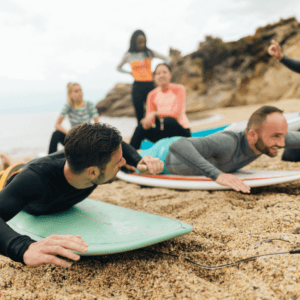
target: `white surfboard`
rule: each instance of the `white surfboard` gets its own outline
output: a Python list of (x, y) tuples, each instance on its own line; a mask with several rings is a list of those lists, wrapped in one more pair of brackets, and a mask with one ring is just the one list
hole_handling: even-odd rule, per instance
[[(186, 190), (221, 190), (232, 189), (229, 187), (220, 185), (211, 179), (204, 176), (189, 176), (167, 175), (142, 175), (135, 173), (131, 174), (127, 174), (121, 171), (119, 171), (117, 175), (118, 178), (128, 182), (146, 186)], [(240, 178), (250, 187), (255, 187), (268, 186), (298, 180), (300, 179), (300, 171), (284, 171), (262, 170), (240, 170), (232, 174)]]

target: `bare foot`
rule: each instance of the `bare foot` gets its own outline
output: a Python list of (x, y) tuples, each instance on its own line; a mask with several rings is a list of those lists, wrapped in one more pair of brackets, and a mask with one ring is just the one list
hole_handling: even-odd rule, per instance
[(2, 159), (3, 169), (5, 170), (7, 168), (11, 165), (12, 165), (12, 163), (10, 157), (5, 153), (0, 153), (1, 161)]

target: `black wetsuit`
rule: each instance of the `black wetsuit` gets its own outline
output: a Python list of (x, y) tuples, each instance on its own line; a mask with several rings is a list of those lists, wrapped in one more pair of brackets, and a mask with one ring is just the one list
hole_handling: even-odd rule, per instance
[[(282, 156), (282, 160), (287, 161), (296, 162), (300, 161), (300, 149), (286, 149), (283, 154)], [(283, 58), (280, 62), (290, 69), (290, 70), (300, 73), (300, 60), (295, 60), (285, 56), (283, 56)]]
[(296, 73), (300, 73), (300, 60), (295, 60), (290, 58), (286, 56), (283, 56), (282, 60), (280, 62), (293, 71), (298, 72)]
[[(48, 156), (34, 160), (25, 165), (22, 171), (9, 180), (6, 187), (0, 193), (0, 254), (10, 257), (12, 260), (23, 263), (23, 255), (31, 243), (36, 242), (29, 237), (18, 234), (5, 223), (22, 210), (34, 215), (48, 214), (57, 212), (68, 209), (72, 206), (88, 197), (98, 185), (83, 189), (76, 189), (67, 182), (63, 170), (66, 161), (63, 150)], [(141, 158), (134, 148), (122, 141), (123, 156), (128, 164), (136, 167)]]

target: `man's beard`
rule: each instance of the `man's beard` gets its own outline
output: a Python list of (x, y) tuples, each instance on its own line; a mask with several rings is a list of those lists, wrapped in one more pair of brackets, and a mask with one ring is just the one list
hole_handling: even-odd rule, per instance
[(103, 184), (110, 183), (111, 183), (115, 181), (117, 177), (116, 178), (116, 174), (113, 178)]
[(97, 178), (92, 181), (93, 184), (99, 185), (111, 183), (116, 180), (117, 176), (116, 178), (116, 175), (112, 178), (109, 180), (105, 182), (104, 183), (105, 173), (103, 172), (101, 172)]
[(260, 152), (269, 156), (269, 157), (273, 157), (277, 156), (277, 152), (276, 154), (271, 153), (270, 148), (274, 147), (273, 146), (269, 147), (267, 147), (264, 143), (261, 138), (258, 138), (258, 139), (255, 145), (256, 149), (260, 151)]

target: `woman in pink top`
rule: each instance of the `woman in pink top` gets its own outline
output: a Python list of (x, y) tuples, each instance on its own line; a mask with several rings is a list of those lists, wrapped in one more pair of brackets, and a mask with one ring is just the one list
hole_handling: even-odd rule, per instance
[(171, 72), (170, 67), (166, 64), (159, 64), (154, 71), (154, 79), (158, 86), (148, 94), (147, 101), (147, 108), (146, 117), (141, 120), (139, 125), (136, 128), (130, 143), (135, 148), (139, 150), (142, 140), (146, 138), (153, 142), (155, 142), (163, 138), (177, 136), (190, 137), (191, 135), (188, 121), (185, 110), (185, 90), (184, 86), (170, 83), (171, 79)]

